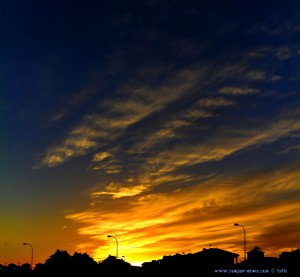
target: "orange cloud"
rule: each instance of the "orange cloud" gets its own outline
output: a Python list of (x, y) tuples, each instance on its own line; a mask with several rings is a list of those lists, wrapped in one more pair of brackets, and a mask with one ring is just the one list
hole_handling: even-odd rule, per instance
[[(102, 246), (94, 249), (93, 255), (96, 260), (113, 253), (111, 242), (107, 242), (106, 234), (113, 234), (119, 241), (119, 250), (129, 262), (136, 263), (162, 258), (162, 255), (174, 254), (180, 252), (195, 252), (211, 245), (237, 252), (243, 255), (241, 231), (233, 226), (233, 222), (238, 222), (246, 226), (249, 248), (256, 245), (261, 245), (267, 253), (276, 254), (284, 247), (281, 243), (277, 244), (275, 239), (268, 241), (265, 231), (275, 237), (279, 231), (270, 227), (276, 222), (281, 226), (295, 222), (300, 207), (298, 183), (300, 176), (296, 166), (291, 166), (279, 170), (267, 172), (253, 172), (252, 174), (232, 176), (228, 179), (213, 175), (193, 186), (184, 187), (165, 193), (153, 194), (149, 190), (135, 194), (125, 195), (120, 199), (117, 198), (112, 202), (101, 194), (90, 195), (100, 197), (98, 206), (85, 212), (69, 214), (66, 218), (87, 225), (77, 230), (80, 234), (91, 237), (100, 241)], [(278, 248), (276, 253), (269, 248), (272, 242)], [(291, 239), (284, 241), (292, 243), (296, 237), (291, 233)], [(118, 205), (123, 201), (124, 210)], [(111, 191), (117, 191), (116, 187), (112, 186)]]

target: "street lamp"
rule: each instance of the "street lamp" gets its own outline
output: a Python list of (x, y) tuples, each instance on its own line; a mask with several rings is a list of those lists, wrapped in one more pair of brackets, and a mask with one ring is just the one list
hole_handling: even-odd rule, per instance
[(234, 223), (234, 226), (239, 226), (243, 228), (244, 234), (244, 259), (246, 262), (246, 231), (243, 225), (236, 223)]
[(33, 262), (33, 248), (31, 244), (24, 242), (23, 245), (26, 245), (31, 247), (31, 268), (32, 270)]
[(116, 239), (117, 238), (111, 235), (107, 235), (108, 238), (114, 238), (116, 241), (116, 258), (118, 258), (118, 240)]

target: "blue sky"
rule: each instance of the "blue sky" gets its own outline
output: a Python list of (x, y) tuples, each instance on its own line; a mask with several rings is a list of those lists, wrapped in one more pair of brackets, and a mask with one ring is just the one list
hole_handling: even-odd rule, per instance
[(300, 129), (299, 92), (300, 25), (298, 1), (163, 1), (21, 1), (14, 0), (0, 2), (1, 45), (0, 60), (1, 84), (0, 88), (1, 134), (0, 214), (2, 223), (0, 231), (0, 261), (26, 261), (26, 249), (21, 245), (24, 240), (34, 245), (37, 262), (43, 262), (58, 249), (88, 253), (98, 261), (114, 253), (113, 241), (107, 238), (108, 233), (119, 238), (120, 252), (128, 261), (136, 264), (170, 254), (199, 251), (204, 247), (211, 245), (243, 255), (241, 230), (232, 225), (236, 221), (246, 226), (249, 248), (259, 245), (267, 254), (275, 256), (286, 250), (295, 249), (299, 244), (299, 142)]

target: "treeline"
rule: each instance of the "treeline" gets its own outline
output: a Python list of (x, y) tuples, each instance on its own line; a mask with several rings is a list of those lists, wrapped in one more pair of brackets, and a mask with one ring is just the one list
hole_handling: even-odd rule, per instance
[(279, 258), (264, 258), (244, 261), (240, 263), (232, 263), (225, 259), (221, 259), (216, 256), (205, 255), (210, 252), (227, 252), (219, 249), (210, 249), (211, 251), (206, 250), (192, 254), (178, 254), (171, 256), (165, 256), (160, 260), (154, 260), (151, 262), (146, 262), (140, 267), (133, 266), (124, 260), (111, 256), (100, 262), (96, 262), (86, 253), (75, 253), (71, 255), (66, 251), (58, 250), (46, 260), (44, 264), (40, 263), (36, 264), (33, 269), (28, 263), (18, 266), (14, 264), (10, 264), (5, 266), (0, 265), (0, 276), (38, 276), (82, 276), (87, 277), (98, 276), (116, 276), (120, 274), (127, 276), (152, 276), (156, 277), (161, 276), (202, 276), (206, 277), (215, 276), (278, 276), (286, 277), (289, 276), (298, 277), (300, 272), (300, 250), (285, 253)]
[(101, 262), (97, 262), (86, 253), (75, 253), (71, 255), (66, 251), (62, 250), (58, 250), (46, 260), (44, 264), (40, 263), (36, 264), (32, 269), (30, 264), (26, 263), (18, 266), (17, 264), (0, 265), (0, 276), (70, 276), (74, 275), (89, 276), (108, 276), (105, 274), (120, 273), (134, 274), (140, 268), (132, 266), (122, 259), (118, 259), (114, 256), (110, 256)]

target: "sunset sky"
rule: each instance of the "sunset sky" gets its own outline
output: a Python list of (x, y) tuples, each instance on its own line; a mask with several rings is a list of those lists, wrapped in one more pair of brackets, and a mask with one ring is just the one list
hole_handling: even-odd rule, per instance
[(97, 262), (116, 254), (116, 240), (106, 235), (113, 235), (118, 241), (118, 256), (135, 265), (178, 253), (195, 253), (205, 248), (216, 247), (239, 254), (239, 262), (243, 259), (243, 229), (236, 222), (245, 226), (248, 252), (258, 245), (265, 251), (265, 256), (277, 256), (283, 251), (290, 251), (300, 247), (300, 12), (300, 1), (176, 0), (88, 0), (0, 0), (0, 253), (0, 263), (30, 263), (30, 248), (22, 243), (28, 242), (34, 249), (34, 263), (44, 263), (57, 249), (88, 254)]

